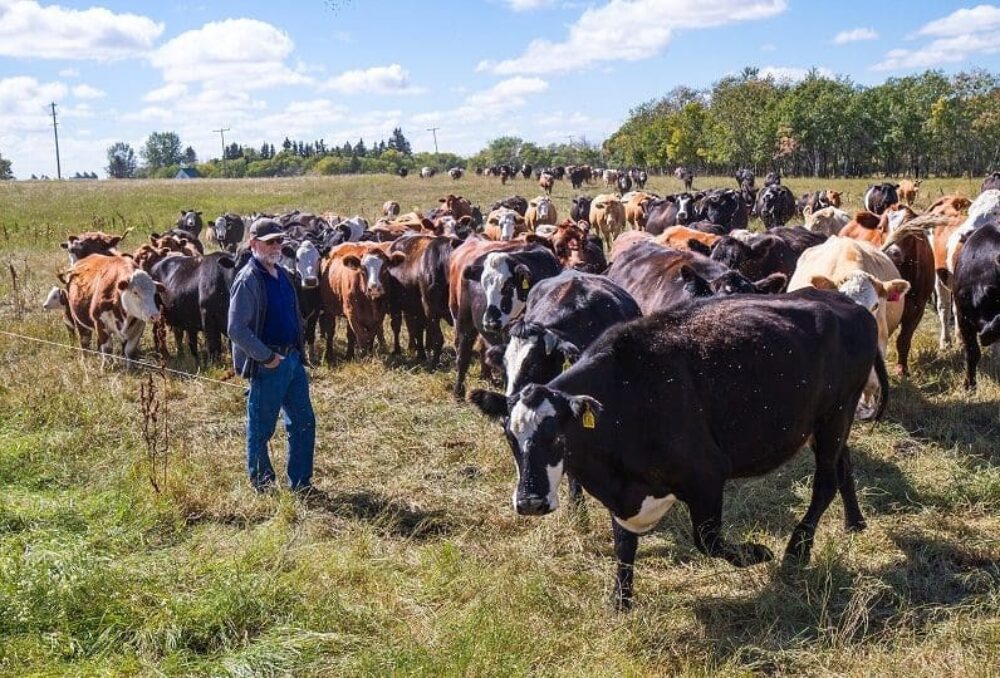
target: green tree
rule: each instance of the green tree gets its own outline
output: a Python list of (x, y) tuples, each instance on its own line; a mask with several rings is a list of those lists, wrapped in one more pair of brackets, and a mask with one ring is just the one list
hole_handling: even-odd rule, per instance
[(108, 163), (106, 170), (109, 177), (118, 179), (131, 178), (135, 177), (137, 168), (137, 162), (133, 148), (127, 142), (119, 141), (107, 148), (107, 155)]
[(174, 132), (154, 132), (149, 135), (141, 152), (148, 170), (156, 170), (174, 165), (179, 165), (183, 160), (180, 137)]
[(402, 129), (398, 127), (393, 129), (392, 133), (388, 141), (387, 148), (390, 150), (396, 150), (404, 156), (412, 156), (412, 149), (410, 143), (403, 134)]
[(14, 177), (11, 167), (13, 165), (9, 159), (4, 159), (0, 154), (0, 180), (12, 180)]
[(185, 164), (190, 165), (195, 165), (197, 162), (197, 155), (193, 147), (189, 145), (185, 149), (183, 153), (182, 160)]

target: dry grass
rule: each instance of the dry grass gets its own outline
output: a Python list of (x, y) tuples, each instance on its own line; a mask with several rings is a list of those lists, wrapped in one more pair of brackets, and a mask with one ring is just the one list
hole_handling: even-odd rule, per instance
[[(844, 533), (837, 501), (821, 524), (811, 567), (791, 576), (770, 565), (743, 570), (700, 556), (691, 543), (686, 510), (679, 508), (639, 546), (636, 610), (620, 616), (607, 609), (612, 572), (609, 518), (592, 499), (582, 515), (564, 511), (539, 520), (518, 519), (509, 507), (513, 465), (498, 429), (450, 397), (451, 368), (432, 374), (382, 356), (313, 371), (313, 398), (319, 421), (316, 478), (323, 495), (304, 501), (285, 493), (257, 498), (243, 477), (243, 390), (196, 380), (170, 381), (172, 448), (165, 491), (157, 496), (148, 482), (138, 403), (139, 378), (66, 350), (0, 337), (0, 668), (10, 674), (275, 674), (711, 674), (992, 675), (1000, 663), (1000, 392), (996, 361), (988, 361), (977, 394), (961, 391), (961, 351), (937, 352), (935, 319), (928, 314), (914, 344), (912, 379), (894, 382), (888, 418), (875, 426), (856, 426), (852, 436), (861, 501), (871, 529), (857, 536)], [(178, 210), (193, 204), (204, 211), (299, 208), (373, 213), (384, 198), (426, 207), (454, 188), (480, 203), (515, 191), (533, 197), (535, 183), (520, 181), (505, 192), (496, 181), (367, 177), (255, 181), (0, 184), (0, 329), (68, 343), (60, 318), (38, 307), (64, 257), (57, 241), (100, 220), (134, 224), (140, 232), (168, 227)], [(750, 535), (779, 551), (806, 505), (812, 461), (805, 455), (770, 476), (731, 484), (725, 519), (730, 535)], [(974, 193), (977, 182), (924, 182), (927, 203), (942, 189)], [(831, 181), (857, 206), (865, 182)], [(568, 211), (569, 186), (556, 188), (558, 209)], [(656, 178), (653, 189), (677, 189), (676, 181)], [(796, 192), (826, 184), (788, 181)], [(19, 276), (18, 299), (11, 284), (10, 264)], [(283, 440), (273, 442), (279, 468)]]

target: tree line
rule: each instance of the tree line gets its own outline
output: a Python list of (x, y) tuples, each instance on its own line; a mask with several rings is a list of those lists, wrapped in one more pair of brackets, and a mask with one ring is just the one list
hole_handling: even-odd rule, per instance
[(743, 166), (759, 173), (775, 169), (786, 175), (819, 176), (980, 176), (1000, 167), (1000, 76), (978, 69), (947, 77), (940, 71), (889, 79), (877, 86), (862, 86), (845, 77), (824, 77), (814, 70), (797, 83), (763, 76), (757, 68), (746, 68), (741, 74), (724, 77), (705, 90), (677, 87), (664, 96), (633, 108), (624, 124), (605, 141), (602, 148), (611, 163), (671, 169), (682, 164), (708, 174), (729, 174)]

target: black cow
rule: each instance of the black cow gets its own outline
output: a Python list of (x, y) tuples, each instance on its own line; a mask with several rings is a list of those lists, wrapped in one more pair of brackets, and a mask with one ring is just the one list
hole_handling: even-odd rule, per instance
[(203, 227), (202, 212), (194, 210), (181, 210), (179, 218), (176, 220), (175, 225), (177, 228), (187, 232), (193, 234), (195, 238), (199, 238)]
[(899, 202), (897, 191), (899, 184), (887, 183), (869, 185), (865, 193), (863, 203), (865, 210), (881, 216), (889, 207)]
[(724, 236), (713, 245), (710, 258), (730, 268), (738, 271), (750, 280), (756, 280), (774, 273), (784, 273), (789, 279), (794, 272), (798, 256), (784, 240), (772, 234), (755, 234), (745, 241), (728, 236)]
[(623, 194), (628, 192), (631, 190), (633, 182), (628, 173), (619, 173), (616, 184), (619, 194)]
[(705, 194), (698, 206), (699, 211), (702, 219), (723, 227), (726, 232), (738, 229), (744, 229), (748, 226), (749, 211), (740, 194), (732, 189), (715, 189)]
[(766, 233), (782, 239), (792, 250), (797, 258), (808, 248), (821, 244), (827, 240), (829, 236), (824, 233), (810, 231), (801, 226), (793, 227), (777, 227), (767, 230)]
[(532, 172), (532, 165), (528, 164), (523, 164), (520, 169), (520, 173), (524, 179), (530, 179)]
[(965, 387), (970, 390), (976, 387), (976, 371), (981, 355), (980, 345), (989, 346), (1000, 339), (1000, 226), (992, 222), (969, 233), (957, 258), (952, 286), (956, 313), (956, 320), (964, 348), (966, 361), (966, 374)]
[(782, 226), (786, 223), (795, 215), (796, 207), (796, 199), (790, 189), (781, 185), (773, 185), (763, 189), (758, 195), (755, 210), (767, 229), (776, 226)]
[(644, 170), (639, 170), (636, 175), (635, 179), (636, 187), (643, 191), (648, 180), (648, 173)]
[(397, 171), (397, 173), (399, 177), (404, 178), (408, 175), (409, 171), (408, 168), (404, 167), (400, 167)]
[(753, 188), (755, 184), (755, 176), (752, 170), (745, 168), (741, 168), (735, 172), (735, 178), (739, 187), (747, 186)]
[(513, 195), (496, 201), (489, 207), (489, 212), (504, 207), (512, 209), (522, 216), (524, 216), (528, 207), (528, 202), (526, 198), (517, 195)]
[(697, 297), (734, 294), (777, 293), (784, 289), (788, 278), (782, 274), (771, 275), (755, 283), (738, 273), (698, 252), (669, 249), (652, 242), (642, 242), (634, 245), (617, 256), (606, 273), (607, 277), (631, 294), (645, 315), (677, 306)]
[(550, 173), (554, 176), (556, 180), (563, 180), (565, 176), (566, 172), (565, 166), (556, 166), (550, 169)]
[[(186, 333), (190, 352), (198, 360), (198, 332), (204, 332), (208, 361), (218, 361), (222, 354), (222, 337), (227, 330), (230, 289), (236, 272), (236, 261), (230, 253), (216, 252), (203, 257), (181, 256), (168, 256), (152, 266), (150, 273), (154, 280), (163, 284), (167, 291), (161, 318), (166, 326), (172, 329), (179, 354)], [(167, 354), (164, 340), (158, 348), (162, 353)]]
[(585, 181), (589, 178), (589, 168), (583, 167), (573, 167), (567, 171), (573, 189), (580, 189)]
[(593, 199), (589, 196), (581, 195), (573, 198), (571, 203), (570, 214), (571, 219), (575, 222), (589, 220), (590, 207)]
[(995, 171), (985, 178), (981, 186), (981, 193), (990, 190), (1000, 190), (1000, 171)]
[(781, 185), (782, 178), (780, 172), (776, 171), (769, 171), (766, 176), (764, 180), (764, 188), (774, 185)]
[(243, 240), (245, 233), (245, 225), (243, 219), (238, 215), (229, 213), (220, 216), (213, 222), (212, 227), (209, 232), (209, 237), (213, 240), (223, 249), (230, 252), (235, 252)]
[(688, 506), (696, 548), (741, 568), (773, 559), (768, 547), (753, 542), (731, 543), (722, 535), (723, 490), (728, 479), (763, 475), (782, 465), (808, 444), (817, 459), (809, 508), (793, 531), (784, 555), (788, 566), (808, 563), (818, 522), (838, 491), (843, 501), (847, 530), (860, 531), (866, 526), (857, 499), (850, 452), (846, 444), (857, 405), (873, 366), (884, 389), (889, 381), (878, 349), (876, 324), (870, 312), (838, 294), (809, 289), (782, 296), (707, 300), (609, 329), (591, 346), (576, 364), (545, 385), (529, 385), (508, 400), (478, 397), (472, 402), (489, 416), (504, 418), (505, 433), (513, 451), (519, 477), (512, 501), (519, 515), (539, 516), (558, 508), (558, 484), (564, 472), (571, 475), (611, 512), (617, 570), (613, 602), (621, 609), (632, 606), (633, 570), (639, 535), (650, 531), (678, 499)]

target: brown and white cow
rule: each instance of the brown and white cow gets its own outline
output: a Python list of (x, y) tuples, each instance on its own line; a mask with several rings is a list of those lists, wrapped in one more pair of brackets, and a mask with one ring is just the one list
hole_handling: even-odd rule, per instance
[(600, 194), (592, 200), (588, 222), (598, 229), (605, 243), (611, 243), (625, 228), (625, 210), (619, 198), (612, 194)]
[(321, 321), (326, 340), (326, 361), (332, 362), (334, 337), (337, 317), (345, 317), (347, 321), (347, 359), (353, 358), (356, 344), (360, 346), (362, 351), (371, 351), (376, 337), (385, 345), (382, 327), (387, 308), (384, 297), (390, 282), (388, 268), (403, 263), (406, 255), (398, 251), (388, 255), (381, 245), (370, 243), (347, 243), (333, 247), (325, 260), (323, 274), (320, 278), (320, 296), (322, 307)]
[(449, 211), (458, 219), (464, 216), (473, 216), (471, 204), (469, 200), (461, 196), (457, 196), (449, 193), (448, 195), (438, 200), (442, 209)]
[(528, 231), (525, 218), (513, 209), (502, 207), (490, 212), (486, 220), (483, 235), (486, 239), (500, 241), (511, 241), (518, 235)]
[(391, 219), (399, 216), (401, 209), (399, 202), (389, 200), (383, 203), (382, 208), (382, 215)]
[(159, 317), (165, 290), (130, 258), (122, 256), (88, 256), (77, 262), (67, 276), (66, 303), (82, 347), (89, 348), (92, 336), (96, 331), (98, 348), (103, 354), (112, 354), (115, 339), (122, 341), (124, 356), (130, 361), (138, 356), (139, 344), (146, 324), (155, 322)]
[(529, 205), (524, 217), (527, 228), (532, 231), (535, 231), (539, 225), (550, 224), (554, 225), (558, 221), (556, 208), (552, 200), (547, 196), (539, 196), (529, 202)]
[[(887, 255), (869, 243), (844, 237), (831, 236), (825, 243), (808, 249), (801, 255), (788, 286), (789, 292), (811, 286), (821, 289), (837, 290), (870, 311), (876, 320), (878, 331), (878, 344), (881, 354), (885, 355), (888, 339), (899, 326), (905, 306), (904, 297), (910, 288), (910, 283), (900, 277), (898, 269)], [(859, 406), (859, 414), (864, 418), (877, 411), (882, 396), (877, 378), (873, 370)]]
[(830, 235), (837, 235), (851, 220), (850, 214), (845, 211), (834, 206), (830, 206), (813, 211), (808, 207), (804, 209), (803, 214), (805, 218), (804, 228), (810, 231)]
[(546, 195), (551, 195), (551, 194), (555, 179), (554, 175), (548, 172), (543, 172), (539, 177), (539, 187), (544, 191)]

